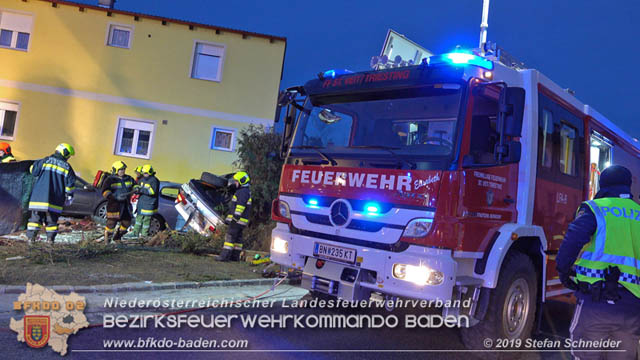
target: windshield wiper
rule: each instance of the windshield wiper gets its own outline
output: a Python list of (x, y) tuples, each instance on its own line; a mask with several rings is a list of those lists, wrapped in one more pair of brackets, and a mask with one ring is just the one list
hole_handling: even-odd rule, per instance
[(333, 159), (318, 149), (323, 149), (323, 147), (315, 146), (303, 145), (305, 146), (295, 146), (291, 148), (294, 149), (308, 149), (313, 150), (318, 154), (325, 160), (331, 164), (332, 166), (336, 166), (337, 162)]
[(392, 156), (402, 164), (408, 165), (409, 169), (415, 169), (417, 166), (415, 162), (410, 161), (403, 158), (392, 150), (397, 150), (401, 148), (397, 147), (393, 147), (380, 145), (359, 145), (357, 146), (350, 146), (350, 148), (367, 149), (376, 149), (385, 150), (389, 152)]

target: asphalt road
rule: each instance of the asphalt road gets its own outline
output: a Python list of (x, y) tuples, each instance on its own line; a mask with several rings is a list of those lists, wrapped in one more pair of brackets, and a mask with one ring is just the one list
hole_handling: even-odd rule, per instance
[[(207, 358), (240, 359), (254, 358), (265, 359), (379, 359), (395, 358), (458, 359), (486, 358), (491, 354), (466, 352), (457, 329), (409, 329), (404, 327), (404, 316), (422, 314), (414, 310), (401, 309), (393, 313), (401, 320), (397, 328), (385, 328), (341, 329), (279, 328), (244, 327), (238, 319), (230, 328), (216, 329), (195, 328), (169, 329), (158, 329), (151, 325), (145, 329), (110, 329), (97, 327), (83, 330), (69, 338), (68, 343), (70, 351), (65, 358), (78, 359), (133, 359), (144, 358), (163, 359), (203, 359)], [(246, 340), (248, 345), (242, 349), (223, 349), (184, 352), (149, 350), (144, 352), (105, 350), (103, 340), (108, 339), (132, 339), (137, 343), (151, 337), (159, 340), (166, 338), (174, 341), (203, 338), (220, 342), (224, 340)], [(543, 315), (542, 333), (536, 339), (563, 340), (568, 336), (568, 328), (574, 306), (560, 302), (549, 302)], [(206, 320), (212, 315), (277, 315), (350, 314), (344, 310), (285, 308), (278, 302), (274, 307), (266, 309), (210, 309), (190, 313), (204, 316)], [(49, 347), (42, 349), (31, 349), (26, 344), (17, 342), (15, 333), (3, 329), (0, 333), (0, 346), (2, 350), (2, 358), (39, 359), (61, 358), (59, 354), (53, 352)], [(523, 359), (571, 359), (569, 353), (550, 352), (532, 353), (520, 353)], [(355, 314), (368, 315), (376, 314), (390, 315), (383, 310), (358, 310)]]

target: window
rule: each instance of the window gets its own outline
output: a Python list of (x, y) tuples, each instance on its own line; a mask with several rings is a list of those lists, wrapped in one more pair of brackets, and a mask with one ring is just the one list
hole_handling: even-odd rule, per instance
[(0, 14), (0, 47), (24, 50), (28, 50), (29, 43), (33, 20), (31, 15), (21, 14), (2, 11)]
[(540, 131), (540, 142), (539, 144), (541, 153), (540, 156), (540, 162), (541, 166), (545, 167), (550, 169), (552, 167), (553, 151), (553, 145), (552, 136), (554, 128), (553, 123), (553, 117), (551, 112), (547, 109), (543, 109), (542, 121)]
[(575, 163), (575, 157), (574, 146), (576, 138), (576, 130), (572, 127), (565, 124), (562, 124), (560, 132), (561, 143), (560, 154), (560, 159), (559, 163), (561, 172), (564, 174), (575, 176), (577, 173)]
[(212, 139), (210, 147), (211, 149), (227, 151), (233, 151), (235, 136), (235, 130), (229, 129), (218, 128), (214, 127), (212, 133)]
[(18, 105), (12, 103), (0, 102), (0, 139), (13, 140), (15, 137), (15, 130), (18, 111)]
[(221, 81), (224, 56), (225, 49), (224, 45), (220, 45), (208, 43), (197, 42), (195, 43), (193, 60), (191, 70), (191, 78), (215, 81)]
[(120, 25), (110, 24), (109, 27), (107, 45), (115, 47), (130, 48), (132, 29), (131, 27)]
[(155, 125), (153, 122), (128, 119), (123, 119), (119, 119), (116, 139), (115, 154), (119, 155), (150, 159), (151, 155), (152, 142)]

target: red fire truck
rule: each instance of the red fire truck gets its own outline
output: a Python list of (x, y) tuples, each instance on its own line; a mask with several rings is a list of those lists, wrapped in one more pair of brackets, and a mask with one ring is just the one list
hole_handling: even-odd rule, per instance
[[(430, 57), (418, 65), (360, 72), (327, 71), (300, 87), (291, 88), (281, 96), (280, 106), (287, 106), (283, 147), (284, 163), (278, 197), (273, 203), (272, 216), (278, 223), (272, 234), (271, 259), (281, 265), (303, 271), (302, 286), (310, 291), (348, 300), (408, 298), (416, 299), (469, 300), (471, 307), (443, 308), (445, 314), (469, 315), (473, 326), (462, 331), (466, 345), (481, 348), (485, 337), (516, 339), (531, 336), (546, 299), (569, 293), (559, 282), (554, 261), (565, 231), (580, 203), (596, 193), (598, 173), (611, 164), (626, 165), (635, 175), (640, 173), (640, 145), (598, 112), (536, 70), (524, 68), (495, 52), (461, 51)], [(634, 177), (634, 194), (640, 194), (640, 181)]]

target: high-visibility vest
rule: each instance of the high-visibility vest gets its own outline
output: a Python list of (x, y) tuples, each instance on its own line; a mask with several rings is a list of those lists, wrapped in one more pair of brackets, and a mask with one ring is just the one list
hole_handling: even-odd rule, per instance
[(580, 258), (576, 263), (577, 280), (593, 284), (600, 280), (604, 280), (605, 270), (610, 266), (617, 266), (621, 272), (618, 282), (640, 299), (640, 205), (630, 199), (618, 198), (602, 198), (584, 202), (593, 212), (597, 221), (597, 228), (589, 243), (583, 248), (583, 252)]

